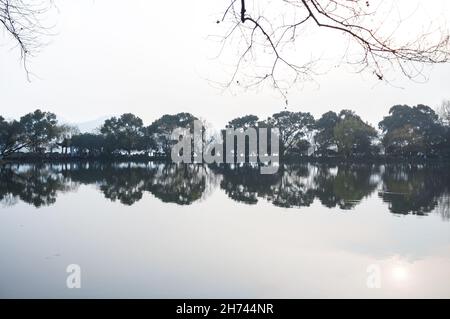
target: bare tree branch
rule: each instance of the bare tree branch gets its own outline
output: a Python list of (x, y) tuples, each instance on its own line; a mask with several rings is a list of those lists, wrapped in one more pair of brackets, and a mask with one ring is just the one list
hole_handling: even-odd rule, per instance
[(53, 6), (52, 0), (0, 0), (0, 23), (5, 29), (7, 34), (12, 37), (20, 51), (22, 61), (28, 77), (29, 73), (27, 66), (27, 59), (37, 54), (44, 44), (43, 39), (50, 34), (49, 32), (51, 28), (43, 25), (44, 17)]
[[(358, 72), (370, 70), (379, 80), (387, 81), (386, 72), (392, 69), (398, 69), (408, 78), (413, 80), (422, 75), (422, 66), (449, 62), (450, 52), (450, 39), (448, 30), (431, 30), (418, 35), (411, 40), (400, 40), (406, 38), (395, 34), (405, 21), (399, 21), (397, 25), (389, 26), (387, 32), (384, 21), (372, 26), (368, 21), (376, 18), (380, 6), (389, 1), (335, 0), (296, 0), (258, 1), (250, 11), (247, 0), (231, 0), (220, 22), (231, 21), (233, 28), (222, 40), (222, 46), (228, 43), (237, 44), (229, 40), (237, 32), (236, 37), (244, 41), (238, 41), (239, 57), (230, 80), (224, 87), (229, 87), (234, 83), (248, 87), (258, 86), (268, 80), (286, 99), (286, 90), (299, 81), (310, 80), (315, 74), (314, 67), (317, 61), (311, 58), (300, 63), (301, 58), (291, 58), (288, 50), (284, 49), (286, 45), (295, 45), (299, 36), (299, 28), (303, 28), (327, 30), (346, 36), (352, 48), (356, 48), (356, 54), (348, 48), (344, 55), (350, 64), (358, 66)], [(271, 10), (276, 5), (285, 9), (277, 14), (268, 15), (261, 12), (266, 8)], [(262, 66), (258, 65), (256, 55), (262, 55), (266, 58)], [(288, 73), (292, 77), (285, 79)], [(250, 76), (246, 73), (250, 69)]]

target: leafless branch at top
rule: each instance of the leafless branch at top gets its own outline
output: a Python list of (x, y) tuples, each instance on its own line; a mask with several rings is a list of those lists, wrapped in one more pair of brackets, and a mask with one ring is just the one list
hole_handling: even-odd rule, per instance
[(27, 58), (35, 55), (43, 45), (44, 37), (49, 34), (49, 28), (43, 25), (44, 16), (53, 5), (51, 0), (0, 0), (0, 26), (3, 26), (6, 31), (7, 35), (13, 39), (20, 50), (21, 57), (24, 63), (24, 66), (28, 75), (27, 62)]
[[(357, 48), (357, 53), (346, 51), (346, 58), (361, 71), (369, 70), (380, 80), (387, 80), (385, 74), (387, 70), (397, 68), (409, 79), (414, 79), (421, 74), (421, 66), (448, 62), (450, 51), (448, 30), (433, 30), (419, 34), (412, 39), (402, 41), (402, 37), (395, 36), (397, 29), (401, 27), (402, 20), (387, 33), (382, 22), (378, 25), (370, 25), (369, 20), (377, 16), (378, 4), (388, 1), (334, 0), (289, 0), (267, 1), (230, 0), (222, 19), (217, 23), (228, 22), (232, 25), (231, 31), (222, 38), (222, 45), (238, 48), (238, 58), (230, 79), (226, 84), (226, 88), (235, 83), (247, 87), (257, 86), (268, 81), (286, 98), (286, 90), (295, 82), (311, 79), (315, 74), (315, 59), (295, 56), (285, 46), (299, 43), (301, 28), (335, 31), (337, 36), (345, 35), (350, 45)], [(276, 17), (264, 13), (264, 9), (271, 11), (275, 5), (283, 6), (284, 10)], [(265, 59), (260, 66), (258, 56), (263, 55)], [(291, 77), (286, 79), (288, 73)]]

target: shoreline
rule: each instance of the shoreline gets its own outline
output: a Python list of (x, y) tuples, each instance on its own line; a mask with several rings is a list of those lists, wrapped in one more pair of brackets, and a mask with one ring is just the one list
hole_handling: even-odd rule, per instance
[[(368, 158), (362, 157), (353, 157), (349, 158), (341, 157), (307, 157), (292, 158), (292, 157), (281, 161), (282, 164), (294, 164), (309, 163), (320, 164), (343, 165), (363, 164), (370, 165), (399, 164), (412, 164), (416, 165), (425, 164), (450, 164), (450, 158), (420, 158), (414, 157), (410, 158), (398, 157), (372, 157)], [(165, 157), (135, 156), (102, 156), (90, 157), (68, 156), (60, 156), (52, 158), (44, 156), (40, 157), (34, 157), (12, 158), (0, 159), (0, 167), (8, 165), (33, 164), (47, 164), (70, 163), (90, 162), (119, 163), (139, 163), (156, 162), (169, 164), (174, 162)], [(211, 165), (204, 163), (193, 163), (187, 165)], [(252, 164), (247, 162), (244, 165)], [(222, 163), (218, 166), (225, 164), (226, 163)]]

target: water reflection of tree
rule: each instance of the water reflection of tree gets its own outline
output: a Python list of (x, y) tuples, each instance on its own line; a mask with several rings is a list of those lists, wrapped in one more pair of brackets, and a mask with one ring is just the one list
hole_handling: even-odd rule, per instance
[(383, 175), (383, 190), (380, 195), (384, 202), (389, 203), (389, 208), (392, 213), (405, 215), (409, 214), (420, 215), (426, 215), (438, 208), (439, 208), (443, 217), (448, 216), (449, 212), (445, 203), (449, 202), (444, 200), (449, 197), (450, 183), (450, 175), (447, 167), (428, 165), (388, 165)]
[(78, 167), (69, 171), (71, 178), (81, 183), (90, 184), (95, 183), (103, 193), (105, 197), (113, 201), (117, 200), (124, 205), (132, 205), (141, 200), (145, 192), (150, 192), (157, 198), (165, 202), (170, 202), (182, 205), (188, 205), (202, 198), (207, 188), (207, 172), (205, 166), (161, 164), (117, 164), (111, 163), (103, 165), (91, 165)]
[(222, 170), (223, 178), (221, 186), (229, 197), (237, 201), (249, 204), (256, 204), (259, 198), (264, 198), (276, 206), (288, 208), (310, 206), (316, 197), (320, 200), (322, 204), (330, 208), (338, 206), (342, 209), (352, 209), (363, 199), (374, 192), (378, 184), (377, 180), (372, 177), (377, 173), (374, 168), (361, 165), (351, 165), (338, 167), (331, 169), (327, 166), (317, 166), (306, 164), (298, 164), (294, 165), (286, 165), (275, 175), (261, 175), (258, 168), (244, 167)]
[(72, 183), (62, 175), (54, 171), (52, 167), (45, 165), (31, 165), (29, 166), (22, 166), (18, 169), (11, 167), (4, 167), (0, 169), (0, 201), (5, 205), (12, 205), (16, 203), (17, 198), (24, 202), (32, 205), (36, 207), (48, 206), (55, 203), (58, 193), (70, 191), (75, 189), (77, 185)]
[(223, 176), (220, 186), (230, 198), (236, 201), (248, 204), (256, 204), (258, 201), (258, 197), (264, 197), (272, 194), (275, 186), (280, 177), (279, 173), (267, 175), (261, 175), (259, 167), (245, 165), (243, 166), (225, 166), (218, 169), (218, 170)]
[(144, 167), (138, 166), (132, 163), (124, 165), (109, 163), (102, 164), (98, 163), (81, 163), (79, 164), (63, 165), (61, 173), (69, 179), (79, 184), (83, 184), (87, 185), (94, 184), (99, 188), (106, 198), (114, 201), (118, 201), (125, 205), (132, 205), (142, 198), (144, 190), (144, 181), (151, 176), (148, 170)]
[(305, 164), (303, 165), (289, 165), (285, 166), (279, 179), (272, 189), (274, 193), (266, 197), (276, 206), (287, 208), (309, 206), (314, 202), (313, 167)]
[(127, 205), (133, 205), (142, 199), (147, 191), (163, 202), (181, 205), (188, 205), (205, 198), (213, 191), (220, 182), (220, 188), (233, 200), (249, 204), (256, 204), (261, 199), (266, 200), (274, 205), (287, 208), (309, 206), (317, 199), (325, 206), (330, 208), (351, 209), (375, 191), (382, 181), (379, 195), (389, 206), (390, 211), (395, 214), (407, 214), (426, 215), (432, 212), (438, 213), (446, 220), (450, 220), (450, 169), (441, 165), (388, 165), (384, 167), (364, 165), (342, 165), (336, 166), (303, 164), (285, 165), (274, 175), (260, 175), (260, 168), (251, 166), (235, 167), (225, 166), (213, 168), (200, 165), (182, 165), (155, 163), (139, 164), (129, 163), (125, 164), (103, 163), (96, 162), (53, 165), (28, 165), (6, 166), (0, 168), (0, 202), (4, 205), (15, 205), (19, 200), (38, 207), (54, 204), (59, 193), (76, 190), (79, 184), (94, 185), (109, 199)]
[(171, 164), (169, 165), (159, 165), (154, 168), (152, 178), (146, 182), (145, 189), (164, 202), (175, 203), (181, 205), (189, 205), (196, 201), (202, 199), (207, 189), (207, 185), (213, 182), (213, 179), (209, 179), (210, 172), (207, 167), (200, 165), (181, 165)]
[(234, 200), (248, 204), (256, 204), (259, 198), (263, 198), (277, 206), (286, 208), (308, 206), (313, 202), (314, 198), (313, 190), (311, 186), (310, 171), (308, 165), (288, 165), (281, 168), (276, 174), (270, 175), (261, 175), (259, 167), (254, 167), (246, 166), (234, 168), (222, 168), (223, 179), (221, 183), (221, 188), (225, 191), (228, 196)]
[(320, 166), (317, 171), (314, 179), (316, 187), (315, 193), (317, 197), (323, 205), (329, 208), (333, 208), (337, 206), (341, 209), (347, 210), (352, 209), (365, 198), (372, 194), (376, 190), (378, 183), (374, 177), (379, 173), (374, 167), (365, 165), (344, 165), (338, 167)]
[(120, 201), (122, 204), (130, 206), (141, 200), (145, 189), (145, 182), (149, 176), (149, 171), (142, 167), (132, 167), (130, 166), (119, 168), (112, 166), (108, 166), (103, 169), (102, 176), (98, 183), (100, 190), (103, 192), (104, 196), (112, 201)]

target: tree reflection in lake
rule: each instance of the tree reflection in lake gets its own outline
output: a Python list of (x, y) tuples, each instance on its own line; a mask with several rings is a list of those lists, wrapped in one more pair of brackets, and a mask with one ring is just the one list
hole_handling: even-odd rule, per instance
[(275, 174), (265, 175), (260, 174), (259, 168), (251, 165), (242, 165), (236, 166), (233, 165), (229, 166), (224, 166), (215, 170), (216, 173), (223, 176), (220, 186), (230, 198), (236, 201), (248, 204), (255, 204), (258, 202), (258, 198), (266, 197), (267, 195), (272, 193), (279, 179), (279, 172)]
[(231, 199), (250, 204), (256, 204), (259, 198), (265, 198), (276, 206), (288, 208), (310, 206), (317, 197), (325, 207), (333, 208), (337, 206), (341, 209), (352, 209), (363, 199), (373, 193), (379, 185), (376, 168), (371, 166), (349, 165), (337, 167), (322, 165), (299, 164), (295, 165), (286, 165), (274, 175), (260, 175), (257, 169), (249, 167), (241, 167), (233, 169), (226, 169), (222, 171), (224, 177), (221, 186)]
[(362, 165), (345, 165), (332, 167), (325, 165), (318, 167), (315, 176), (315, 194), (324, 206), (329, 208), (333, 208), (337, 206), (341, 209), (348, 210), (352, 209), (365, 198), (369, 196), (375, 191), (379, 184), (379, 174), (380, 167), (369, 165)]
[(260, 175), (259, 168), (250, 166), (232, 167), (226, 167), (220, 172), (224, 175), (220, 186), (225, 191), (228, 196), (234, 200), (248, 204), (258, 204), (258, 198), (265, 199), (277, 206), (287, 208), (309, 206), (314, 202), (313, 183), (314, 167), (307, 164), (299, 164), (297, 165), (287, 165), (279, 169), (277, 173), (272, 175)]
[(38, 208), (42, 206), (48, 206), (55, 203), (58, 193), (72, 191), (76, 189), (76, 185), (53, 169), (51, 166), (39, 165), (23, 165), (19, 166), (0, 169), (0, 202), (6, 205), (13, 205), (19, 200), (32, 205)]
[(168, 164), (164, 165), (157, 165), (152, 168), (152, 178), (146, 181), (146, 190), (150, 192), (157, 198), (167, 203), (175, 203), (181, 205), (189, 205), (196, 201), (206, 197), (216, 185), (215, 179), (215, 175), (211, 173), (208, 167), (200, 165), (187, 165)]
[(232, 200), (251, 205), (257, 205), (261, 199), (279, 207), (290, 208), (308, 207), (317, 199), (323, 206), (345, 210), (352, 210), (360, 203), (377, 192), (379, 196), (388, 206), (392, 213), (405, 215), (409, 214), (426, 215), (432, 212), (437, 212), (446, 220), (450, 220), (450, 174), (447, 166), (439, 165), (365, 165), (359, 164), (331, 165), (306, 163), (283, 165), (275, 175), (261, 175), (258, 167), (244, 166), (233, 166), (211, 167), (199, 165), (181, 165), (157, 163), (114, 163), (86, 162), (86, 163), (26, 165), (7, 165), (0, 168), (0, 201), (5, 206), (13, 205), (20, 201), (39, 207), (54, 204), (59, 193), (75, 191), (82, 185), (95, 185), (105, 198), (126, 205), (132, 205), (139, 201), (148, 193), (165, 203), (174, 203), (180, 205), (189, 205), (206, 198), (216, 189), (220, 188)]
[(105, 197), (113, 201), (117, 200), (126, 205), (132, 205), (142, 199), (144, 193), (149, 192), (164, 202), (182, 205), (188, 205), (202, 198), (207, 192), (209, 186), (215, 184), (210, 178), (209, 169), (203, 166), (166, 164), (138, 164), (134, 163), (118, 164), (109, 163), (105, 164), (94, 163), (94, 165), (87, 164), (78, 166), (68, 172), (72, 180), (86, 184), (95, 183), (103, 193)]
[(392, 165), (386, 167), (383, 176), (383, 191), (379, 193), (384, 202), (389, 203), (389, 208), (392, 213), (405, 215), (409, 214), (422, 215), (426, 215), (439, 207), (441, 211), (441, 215), (448, 218), (448, 198), (450, 190), (450, 175), (447, 167), (443, 167), (439, 165)]

